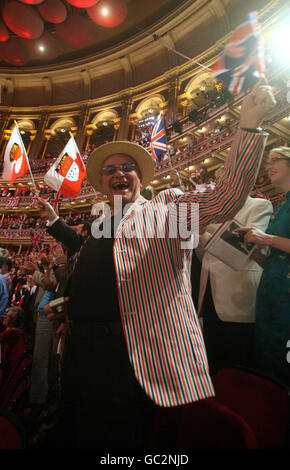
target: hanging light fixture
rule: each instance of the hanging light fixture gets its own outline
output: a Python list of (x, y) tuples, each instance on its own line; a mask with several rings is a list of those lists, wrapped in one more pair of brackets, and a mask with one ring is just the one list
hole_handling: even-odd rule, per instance
[(66, 0), (68, 3), (76, 7), (82, 8), (86, 8), (91, 7), (96, 4), (98, 0)]
[(117, 26), (124, 22), (127, 15), (127, 7), (126, 3), (122, 0), (99, 0), (98, 3), (90, 8), (87, 8), (87, 12), (91, 19), (97, 24), (101, 26), (109, 28)]
[(29, 39), (35, 38), (39, 37), (43, 33), (44, 27), (43, 21), (37, 11), (33, 7), (19, 3), (15, 1), (13, 1), (4, 5), (3, 14), (3, 18), (8, 28), (18, 36)]
[(4, 43), (0, 43), (0, 55), (3, 60), (8, 63), (12, 65), (19, 66), (23, 66), (28, 62), (29, 58), (29, 54), (27, 49), (20, 38), (15, 37), (8, 39), (10, 40)]
[(75, 13), (73, 13), (68, 17), (66, 21), (60, 24), (56, 24), (55, 27), (57, 35), (65, 42), (70, 45), (77, 48), (86, 47), (93, 41), (94, 37), (94, 33), (93, 26), (88, 19)]
[(20, 0), (20, 2), (30, 5), (38, 5), (44, 2), (46, 0)]
[(60, 0), (46, 0), (44, 3), (38, 6), (38, 10), (41, 15), (46, 21), (57, 24), (62, 23), (67, 17), (67, 11), (66, 7), (62, 1)]
[(7, 28), (3, 22), (0, 22), (0, 42), (6, 42), (9, 38), (9, 33)]

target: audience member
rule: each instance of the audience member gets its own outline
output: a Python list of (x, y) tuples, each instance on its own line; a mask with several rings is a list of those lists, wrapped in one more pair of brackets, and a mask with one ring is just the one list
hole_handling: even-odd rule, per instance
[(2, 270), (3, 266), (7, 264), (7, 260), (9, 255), (8, 249), (0, 248), (0, 319), (4, 316), (9, 302), (9, 293), (6, 280), (5, 279), (2, 274)]
[(258, 228), (250, 226), (239, 230), (245, 232), (245, 242), (269, 247), (269, 255), (260, 261), (264, 268), (257, 294), (255, 347), (256, 365), (257, 369), (271, 377), (276, 379), (290, 387), (290, 364), (289, 360), (290, 334), (289, 302), (290, 282), (289, 272), (290, 258), (290, 149), (286, 147), (272, 148), (268, 162), (268, 174), (272, 183), (283, 190), (286, 194), (286, 200), (274, 213), (265, 232)]
[[(64, 356), (64, 371), (63, 390), (67, 414), (66, 431), (75, 431), (73, 446), (79, 448), (139, 448), (144, 446), (150, 434), (156, 404), (165, 408), (187, 403), (211, 396), (214, 392), (211, 384), (201, 332), (192, 301), (188, 269), (192, 252), (191, 248), (183, 246), (184, 238), (178, 233), (176, 239), (158, 236), (153, 230), (154, 237), (132, 237), (132, 230), (138, 230), (146, 223), (147, 229), (158, 219), (158, 231), (168, 228), (170, 206), (174, 217), (176, 205), (186, 204), (185, 222), (191, 225), (191, 203), (199, 203), (199, 221), (202, 228), (212, 222), (222, 222), (232, 217), (239, 210), (254, 182), (267, 135), (249, 131), (239, 131), (226, 167), (226, 184), (220, 180), (214, 190), (209, 189), (203, 193), (183, 193), (176, 189), (169, 189), (160, 193), (149, 202), (140, 197), (141, 181), (145, 186), (153, 179), (154, 165), (151, 155), (135, 144), (115, 142), (100, 147), (93, 152), (87, 162), (87, 176), (93, 187), (107, 195), (111, 204), (112, 216), (99, 220), (94, 226), (94, 234), (108, 223), (116, 220), (119, 214), (114, 205), (114, 196), (120, 196), (122, 208), (130, 204), (115, 233), (113, 227), (111, 238), (90, 236), (84, 244), (73, 273), (68, 306), (70, 325)], [(269, 89), (263, 82), (245, 98), (241, 113), (241, 127), (256, 129), (274, 103)], [(76, 233), (58, 218), (50, 205), (40, 199), (43, 211), (50, 223), (49, 233), (68, 246), (81, 246), (82, 242)], [(228, 201), (225, 211), (224, 199)]]
[(54, 294), (57, 283), (52, 269), (50, 260), (46, 257), (42, 257), (41, 261), (44, 271), (41, 280), (41, 286), (44, 291), (37, 307), (37, 317), (35, 333), (35, 340), (34, 344), (32, 368), (30, 394), (30, 400), (33, 412), (37, 413), (43, 408), (47, 401), (49, 389), (49, 362), (52, 340), (52, 325), (47, 316), (47, 312), (44, 307), (54, 298)]
[[(220, 226), (220, 224), (211, 224), (206, 227), (204, 232), (201, 236), (197, 253), (202, 263), (199, 292), (198, 313), (202, 316), (203, 332), (209, 365), (212, 376), (221, 369), (227, 367), (236, 366), (253, 367), (254, 359), (254, 329), (256, 293), (262, 272), (260, 266), (254, 261), (249, 261), (242, 270), (236, 271), (209, 253), (203, 251), (203, 247), (208, 240)], [(269, 200), (254, 198), (248, 196), (242, 209), (236, 215), (234, 219), (244, 225), (252, 225), (263, 230), (267, 227), (272, 211), (272, 205)], [(217, 178), (223, 178), (224, 172), (223, 166), (217, 172)]]

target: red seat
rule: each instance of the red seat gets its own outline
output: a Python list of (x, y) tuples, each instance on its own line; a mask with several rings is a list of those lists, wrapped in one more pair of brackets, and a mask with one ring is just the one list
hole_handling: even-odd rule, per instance
[(4, 364), (2, 364), (3, 376), (0, 391), (0, 409), (11, 409), (29, 385), (28, 384), (30, 376), (32, 357), (30, 353), (30, 346), (27, 341), (26, 337), (22, 335), (18, 339), (8, 356)]
[(219, 371), (213, 380), (217, 401), (237, 414), (246, 421), (253, 431), (257, 442), (258, 449), (280, 449), (287, 445), (287, 435), (290, 418), (290, 407), (288, 391), (281, 385), (253, 372), (246, 371), (236, 368), (230, 368)]
[(15, 416), (10, 413), (6, 412), (0, 412), (0, 450), (19, 449), (24, 449), (25, 447), (24, 431), (22, 429), (20, 424)]
[(25, 354), (19, 362), (14, 370), (12, 370), (5, 382), (1, 388), (0, 397), (0, 409), (10, 409), (14, 411), (20, 406), (20, 401), (23, 397), (26, 391), (28, 391), (30, 384), (30, 379), (32, 360), (32, 356)]
[(250, 426), (239, 415), (218, 402), (215, 398), (209, 398), (193, 403), (173, 408), (161, 408), (157, 410), (154, 434), (152, 441), (152, 448), (190, 449), (253, 449), (257, 448), (257, 443), (253, 432)]
[(243, 418), (233, 411), (220, 403), (214, 398), (208, 398), (192, 404), (185, 406), (181, 418), (176, 444), (177, 449), (187, 448), (194, 449), (253, 449), (257, 448), (257, 444), (255, 436), (250, 426)]

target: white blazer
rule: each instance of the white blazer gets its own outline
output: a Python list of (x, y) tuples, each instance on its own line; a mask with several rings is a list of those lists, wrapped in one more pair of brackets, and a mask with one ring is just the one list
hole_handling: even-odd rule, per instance
[[(214, 233), (221, 224), (209, 224), (200, 239), (199, 245), (196, 251), (198, 256), (202, 263), (200, 279), (200, 283), (198, 307), (198, 314), (200, 315), (208, 278), (210, 279), (213, 300), (216, 312), (219, 318), (223, 321), (249, 323), (255, 322), (255, 313), (256, 293), (260, 280), (262, 272), (262, 268), (253, 260), (249, 261), (245, 267), (241, 270), (237, 271), (228, 266), (209, 253), (203, 251), (203, 246), (213, 233)], [(242, 208), (235, 217), (238, 221), (246, 226), (253, 226), (265, 231), (268, 225), (273, 209), (271, 202), (265, 199), (253, 198), (249, 196)]]

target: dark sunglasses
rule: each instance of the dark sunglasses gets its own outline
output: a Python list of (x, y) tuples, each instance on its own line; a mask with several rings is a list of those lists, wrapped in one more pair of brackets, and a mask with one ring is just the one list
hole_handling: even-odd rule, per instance
[(102, 172), (107, 175), (111, 175), (113, 174), (119, 169), (123, 172), (127, 173), (130, 172), (134, 171), (136, 169), (136, 165), (134, 163), (126, 162), (119, 165), (120, 166), (114, 165), (109, 165), (102, 168)]

